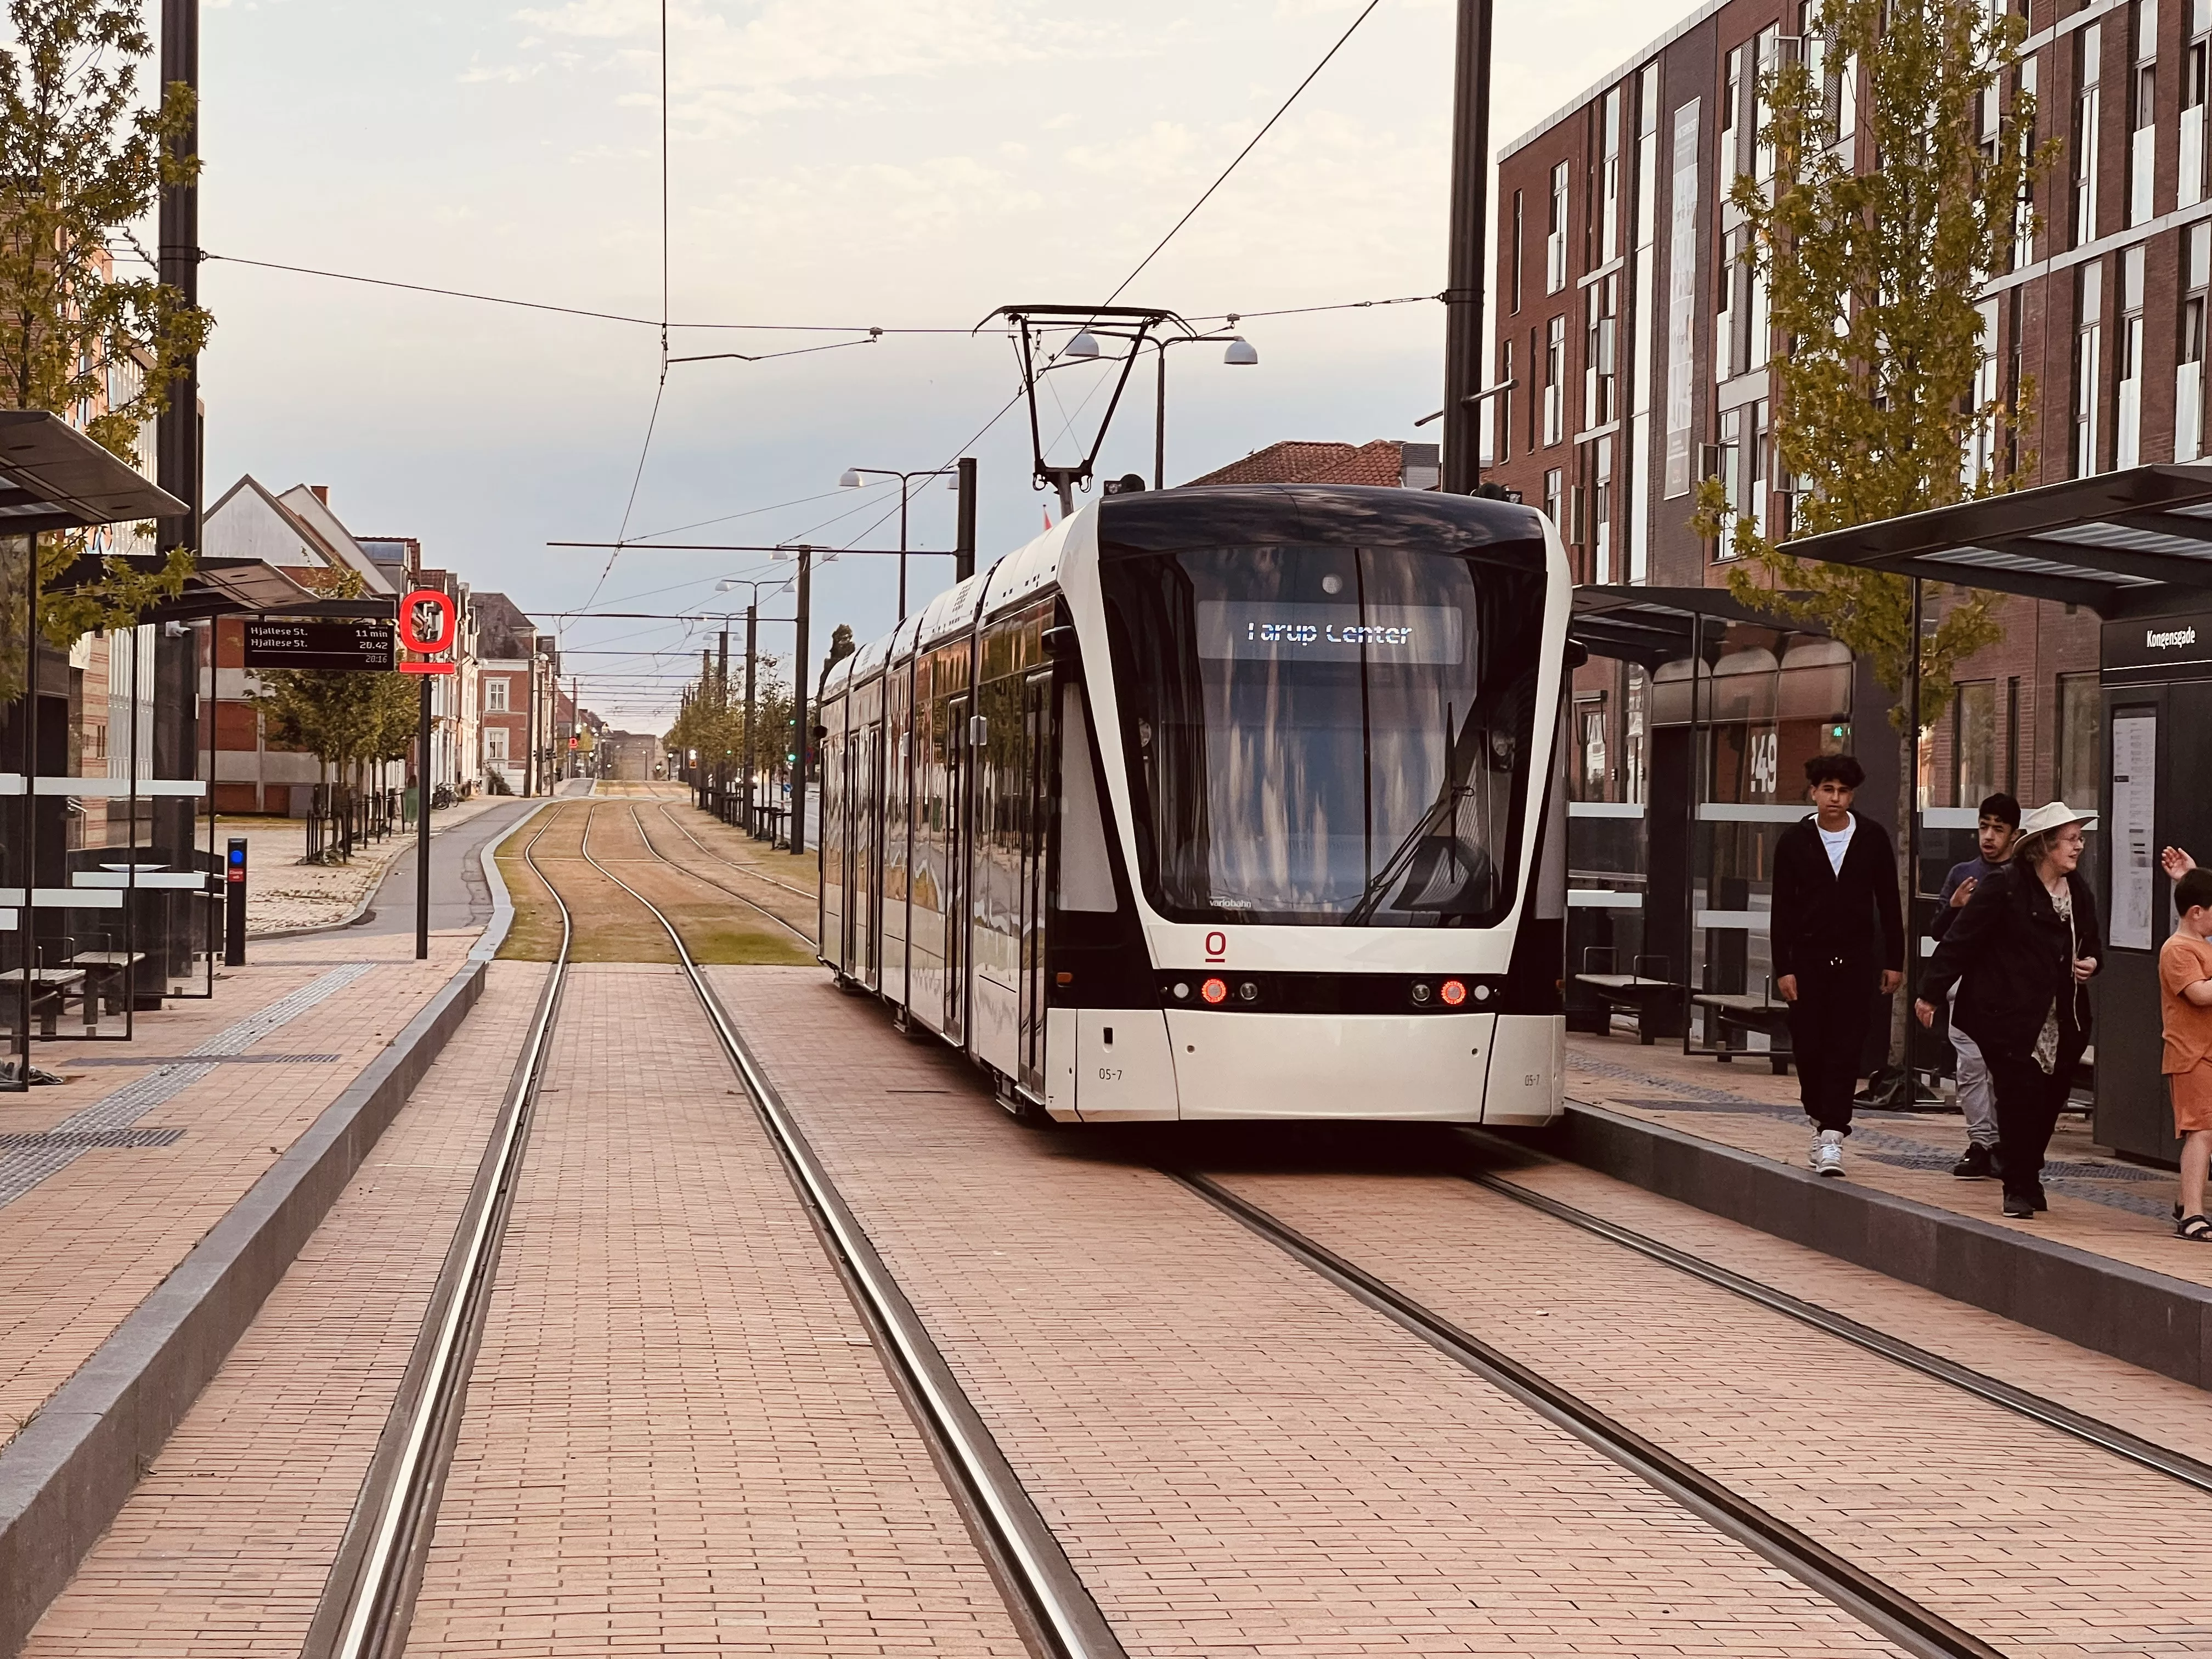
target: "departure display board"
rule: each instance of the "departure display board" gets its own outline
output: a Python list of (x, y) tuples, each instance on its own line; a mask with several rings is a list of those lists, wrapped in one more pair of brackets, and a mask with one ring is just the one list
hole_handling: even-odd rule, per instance
[(311, 617), (251, 617), (243, 619), (245, 668), (289, 669), (345, 672), (393, 672), (396, 665), (396, 640), (392, 623), (384, 619), (334, 619)]

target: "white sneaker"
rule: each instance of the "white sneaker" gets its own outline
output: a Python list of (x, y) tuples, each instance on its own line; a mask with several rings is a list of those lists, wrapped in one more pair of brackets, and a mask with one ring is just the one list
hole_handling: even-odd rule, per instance
[(1842, 1177), (1844, 1172), (1841, 1146), (1843, 1137), (1840, 1131), (1825, 1130), (1819, 1133), (1812, 1145), (1809, 1156), (1810, 1166), (1818, 1176)]

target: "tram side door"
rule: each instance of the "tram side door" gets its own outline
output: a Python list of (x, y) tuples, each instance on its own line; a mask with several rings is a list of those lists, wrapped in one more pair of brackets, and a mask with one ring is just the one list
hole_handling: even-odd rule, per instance
[(1054, 818), (1053, 702), (1052, 677), (1049, 671), (1030, 676), (1024, 684), (1023, 697), (1024, 771), (1020, 873), (1019, 1082), (1041, 1098), (1044, 1091), (1046, 1009), (1046, 903), (1050, 831)]
[(946, 824), (944, 842), (945, 1000), (943, 1033), (954, 1043), (964, 1043), (967, 998), (969, 848), (973, 810), (969, 781), (975, 760), (971, 695), (963, 694), (948, 699)]

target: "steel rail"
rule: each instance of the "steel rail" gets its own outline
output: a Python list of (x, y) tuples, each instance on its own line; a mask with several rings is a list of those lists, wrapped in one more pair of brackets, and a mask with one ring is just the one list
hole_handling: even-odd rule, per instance
[(1375, 1310), (1632, 1473), (1912, 1654), (1929, 1659), (2004, 1659), (2000, 1650), (1868, 1572), (1520, 1361), (1516, 1360), (1202, 1174), (1164, 1165), (1165, 1173), (1364, 1304)]
[(646, 896), (591, 856), (586, 843), (583, 858), (649, 911), (666, 932), (689, 981), (836, 1267), (876, 1338), (876, 1346), (932, 1445), (1016, 1615), (1054, 1659), (1127, 1659), (1124, 1650), (903, 1293), (852, 1213), (792, 1114), (740, 1036), (671, 919)]
[[(629, 807), (641, 842), (655, 860), (684, 874), (713, 887), (765, 915), (797, 938), (811, 951), (816, 948), (817, 940), (781, 915), (708, 874), (678, 864), (653, 846), (642, 822), (641, 813), (634, 803)], [(743, 867), (732, 864), (730, 867), (739, 870)]]
[(542, 882), (561, 911), (562, 939), (516, 1066), (481, 1178), (458, 1227), (440, 1279), (449, 1287), (444, 1304), (426, 1317), (427, 1358), (416, 1371), (421, 1379), (398, 1438), (397, 1454), (366, 1480), (348, 1540), (367, 1534), (358, 1555), (343, 1547), (302, 1651), (314, 1659), (367, 1659), (395, 1652), (390, 1638), (404, 1632), (411, 1608), (405, 1588), (410, 1564), (427, 1535), (440, 1486), (437, 1450), (467, 1382), (464, 1359), (487, 1310), (502, 1235), (569, 959), (574, 928), (570, 910), (534, 858), (535, 848), (556, 816), (550, 811), (523, 848), (522, 860)]
[(793, 894), (812, 903), (817, 902), (818, 895), (767, 875), (727, 858), (697, 840), (671, 811), (671, 803), (657, 799), (652, 802), (661, 810), (665, 819), (709, 856), (734, 870)]
[(2212, 1494), (2212, 1465), (2166, 1448), (2056, 1401), (1960, 1364), (1900, 1338), (1819, 1306), (1680, 1249), (1486, 1172), (1462, 1172), (1468, 1182), (1830, 1335), (2198, 1490)]

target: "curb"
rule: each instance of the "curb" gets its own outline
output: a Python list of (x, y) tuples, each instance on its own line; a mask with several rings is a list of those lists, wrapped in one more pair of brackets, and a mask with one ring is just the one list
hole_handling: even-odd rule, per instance
[(2212, 1389), (2212, 1289), (1855, 1183), (1826, 1180), (1765, 1158), (1583, 1103), (1569, 1101), (1562, 1122), (1528, 1139), (1568, 1160), (1663, 1196), (1909, 1283), (2200, 1389)]
[(103, 1343), (0, 1454), (0, 1656), (12, 1656), (108, 1524), (360, 1165), (482, 993), (487, 969), (483, 959), (470, 959)]
[[(415, 844), (411, 837), (404, 846), (392, 848), (392, 855), (355, 907), (340, 920), (248, 934), (247, 945), (313, 936), (350, 928), (369, 915), (376, 896), (386, 877), (404, 854), (412, 851)], [(449, 825), (443, 829), (434, 826), (430, 834), (433, 841), (459, 826)], [(463, 823), (473, 822), (475, 815)]]
[(555, 804), (555, 798), (549, 798), (520, 816), (506, 833), (491, 838), (479, 849), (479, 864), (492, 900), (493, 913), (483, 932), (468, 955), (472, 963), (493, 960), (514, 924), (515, 909), (496, 860), (496, 851), (538, 814)]

